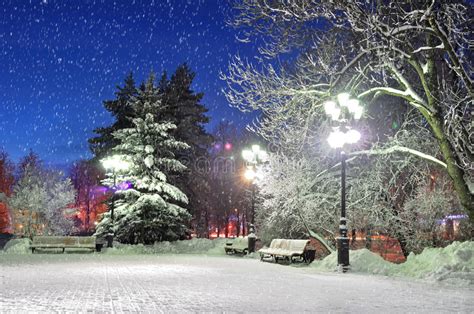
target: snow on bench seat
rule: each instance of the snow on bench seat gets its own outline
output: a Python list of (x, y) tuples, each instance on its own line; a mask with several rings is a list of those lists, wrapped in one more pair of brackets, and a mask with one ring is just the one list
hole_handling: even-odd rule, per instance
[(315, 249), (309, 246), (310, 240), (286, 239), (273, 239), (269, 248), (263, 248), (258, 251), (262, 261), (266, 257), (272, 257), (276, 261), (281, 258), (288, 259), (290, 263), (293, 262), (294, 258), (301, 258), (304, 262), (309, 263), (314, 259), (314, 255)]
[(246, 254), (247, 251), (248, 253), (248, 237), (237, 237), (230, 241), (227, 241), (226, 244), (225, 250), (226, 254)]

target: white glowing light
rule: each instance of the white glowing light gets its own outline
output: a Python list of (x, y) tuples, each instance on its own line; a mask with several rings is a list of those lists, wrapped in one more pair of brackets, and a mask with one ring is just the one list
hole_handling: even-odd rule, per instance
[(358, 109), (359, 105), (359, 101), (356, 99), (351, 99), (347, 100), (347, 107), (349, 111), (349, 112), (353, 113)]
[(268, 157), (268, 155), (266, 151), (262, 149), (261, 149), (259, 145), (252, 145), (250, 150), (243, 150), (242, 152), (242, 156), (244, 160), (250, 163), (254, 163), (263, 162), (267, 161)]
[(267, 161), (268, 157), (268, 155), (266, 151), (262, 150), (261, 149), (258, 153), (258, 157), (259, 161), (263, 162)]
[(335, 121), (339, 119), (341, 113), (341, 109), (339, 108), (334, 108), (332, 112), (331, 111), (330, 115), (333, 121), (334, 119)]
[(345, 133), (345, 142), (349, 144), (353, 144), (358, 142), (360, 140), (361, 136), (360, 132), (359, 132), (356, 130), (352, 129)]
[(363, 111), (363, 107), (359, 106), (357, 107), (356, 107), (353, 113), (354, 119), (358, 120), (362, 117)]
[(129, 162), (126, 161), (122, 159), (122, 157), (118, 155), (114, 155), (114, 156), (109, 157), (102, 160), (101, 161), (104, 167), (104, 168), (109, 169), (116, 171), (127, 170), (130, 166)]
[(327, 115), (332, 116), (330, 117), (334, 120), (338, 120), (341, 112), (341, 110), (336, 104), (334, 101), (328, 101), (324, 103), (324, 109)]
[(253, 152), (249, 150), (243, 150), (242, 152), (242, 156), (246, 161), (251, 162), (253, 159)]
[(256, 172), (251, 168), (250, 168), (246, 169), (246, 170), (244, 174), (245, 179), (250, 180), (248, 181), (252, 181), (254, 180), (256, 176)]
[(330, 115), (332, 111), (336, 108), (336, 103), (333, 101), (328, 101), (324, 103), (324, 109), (326, 113), (326, 114)]
[(340, 93), (337, 97), (338, 101), (340, 106), (347, 106), (350, 98), (350, 94), (348, 93)]
[(252, 145), (252, 152), (258, 154), (258, 153), (260, 150), (260, 146), (258, 145)]
[(328, 140), (329, 145), (333, 148), (342, 148), (345, 143), (345, 134), (339, 130), (337, 129), (330, 133), (330, 134), (327, 140)]

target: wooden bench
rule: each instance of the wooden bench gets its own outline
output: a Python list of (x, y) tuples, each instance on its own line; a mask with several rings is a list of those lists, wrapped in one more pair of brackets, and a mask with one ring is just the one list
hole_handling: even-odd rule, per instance
[(306, 263), (310, 263), (314, 260), (315, 254), (315, 249), (309, 245), (311, 240), (276, 239), (273, 239), (269, 248), (263, 248), (258, 251), (260, 255), (261, 260), (263, 261), (265, 257), (271, 257), (276, 263), (280, 259), (286, 259), (291, 263), (298, 259)]
[(35, 236), (30, 247), (33, 254), (36, 249), (62, 249), (64, 254), (66, 248), (72, 248), (76, 249), (78, 248), (85, 249), (96, 250), (96, 237), (92, 236), (83, 236), (79, 237), (67, 236)]
[(238, 237), (226, 242), (225, 250), (226, 254), (247, 254), (248, 250), (248, 237), (241, 237), (243, 238)]

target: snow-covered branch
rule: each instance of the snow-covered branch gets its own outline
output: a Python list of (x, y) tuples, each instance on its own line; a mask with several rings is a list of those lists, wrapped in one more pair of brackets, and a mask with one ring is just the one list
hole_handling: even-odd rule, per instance
[(398, 146), (393, 146), (388, 148), (380, 149), (376, 149), (360, 151), (352, 152), (349, 154), (350, 156), (367, 155), (384, 155), (391, 154), (399, 152), (411, 154), (442, 166), (442, 167), (447, 168), (447, 164), (428, 154), (426, 154), (411, 148)]

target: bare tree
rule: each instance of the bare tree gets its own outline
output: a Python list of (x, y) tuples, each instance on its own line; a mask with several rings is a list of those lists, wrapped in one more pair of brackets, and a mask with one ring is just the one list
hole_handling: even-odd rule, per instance
[[(472, 47), (473, 43), (473, 5), (465, 1), (361, 1), (323, 1), (313, 0), (291, 1), (242, 0), (234, 2), (237, 13), (232, 24), (243, 29), (243, 42), (255, 35), (261, 35), (264, 43), (260, 48), (261, 57), (256, 65), (236, 57), (223, 77), (228, 83), (226, 94), (230, 103), (244, 110), (261, 110), (263, 117), (254, 128), (273, 143), (298, 151), (306, 144), (321, 145), (320, 127), (324, 125), (322, 105), (329, 98), (341, 91), (349, 91), (365, 103), (369, 112), (382, 104), (383, 95), (393, 97), (406, 106), (414, 109), (425, 122), (437, 143), (439, 155), (434, 156), (416, 149), (406, 149), (402, 147), (386, 148), (385, 153), (404, 151), (443, 165), (450, 177), (460, 202), (469, 214), (470, 219), (474, 221), (474, 196), (469, 187), (474, 178), (473, 147), (473, 109), (474, 100)], [(298, 56), (290, 66), (282, 62), (280, 57), (290, 52)]]

